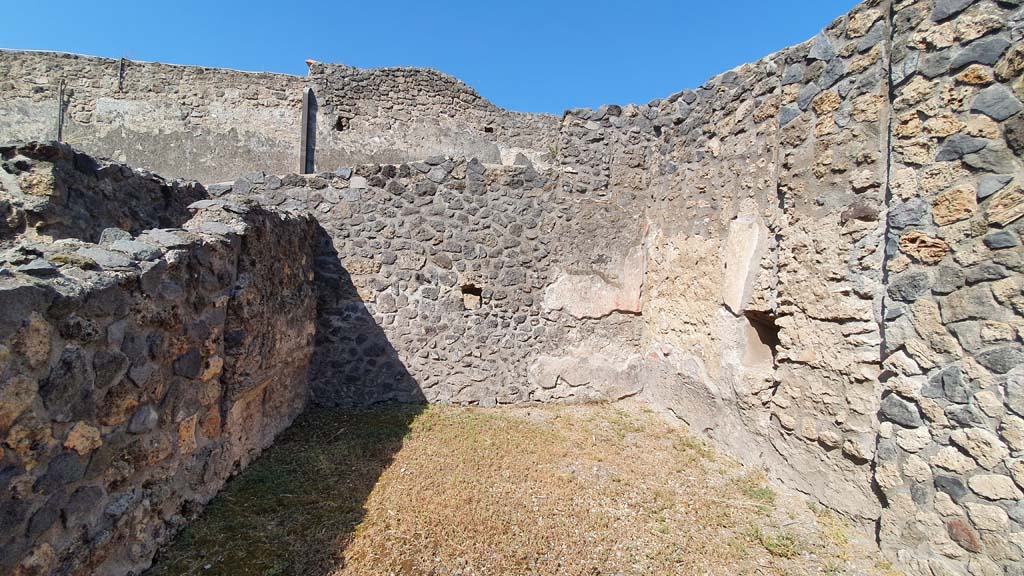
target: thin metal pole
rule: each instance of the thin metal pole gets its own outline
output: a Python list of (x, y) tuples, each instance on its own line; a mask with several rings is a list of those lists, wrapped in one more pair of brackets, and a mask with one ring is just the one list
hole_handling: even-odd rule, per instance
[(299, 174), (305, 174), (308, 170), (308, 160), (309, 114), (310, 102), (312, 91), (311, 87), (306, 87), (303, 92), (302, 105), (300, 124), (301, 128), (300, 141), (300, 161)]
[(64, 117), (65, 81), (66, 80), (62, 79), (59, 81), (58, 92), (58, 101), (57, 130), (57, 141), (62, 142), (63, 133)]

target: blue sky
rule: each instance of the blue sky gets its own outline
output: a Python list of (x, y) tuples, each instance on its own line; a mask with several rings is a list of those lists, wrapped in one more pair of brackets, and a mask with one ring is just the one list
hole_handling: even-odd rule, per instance
[(109, 57), (306, 75), (305, 59), (346, 64), (365, 68), (398, 65), (431, 67), (460, 78), (496, 104), (514, 110), (560, 114), (566, 108), (646, 102), (701, 83), (709, 77), (807, 39), (858, 3), (854, 0), (653, 0), (649, 1), (515, 0), (505, 2), (400, 0), (313, 2), (217, 0), (101, 1), (35, 0), (19, 9), (27, 14), (12, 16), (0, 30), (0, 47), (64, 51)]

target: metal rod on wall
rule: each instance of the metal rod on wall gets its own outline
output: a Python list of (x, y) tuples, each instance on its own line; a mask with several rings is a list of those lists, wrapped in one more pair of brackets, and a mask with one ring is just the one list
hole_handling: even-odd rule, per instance
[(306, 87), (303, 92), (301, 118), (300, 121), (301, 130), (300, 139), (300, 162), (299, 173), (304, 174), (309, 172), (308, 160), (309, 158), (309, 115), (312, 90), (310, 87)]
[(57, 126), (57, 136), (56, 138), (58, 142), (62, 142), (64, 119), (64, 113), (65, 87), (66, 83), (64, 79), (60, 79), (58, 87), (58, 103)]

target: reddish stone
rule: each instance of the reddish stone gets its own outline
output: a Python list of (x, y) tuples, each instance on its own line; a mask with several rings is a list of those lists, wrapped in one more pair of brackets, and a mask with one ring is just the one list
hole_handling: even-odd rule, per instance
[(956, 518), (947, 522), (947, 530), (951, 539), (965, 549), (971, 552), (977, 553), (981, 552), (982, 548), (980, 540), (977, 534), (970, 526), (967, 522), (960, 518)]

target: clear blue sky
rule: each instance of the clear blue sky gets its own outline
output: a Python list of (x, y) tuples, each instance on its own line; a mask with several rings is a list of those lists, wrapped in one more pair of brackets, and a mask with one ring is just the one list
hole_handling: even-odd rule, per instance
[(63, 51), (118, 58), (306, 75), (305, 59), (343, 63), (364, 68), (401, 65), (431, 67), (460, 78), (496, 104), (514, 110), (560, 114), (564, 109), (614, 103), (642, 103), (700, 84), (709, 77), (807, 39), (858, 3), (854, 0), (588, 0), (514, 0), (499, 2), (483, 0), (397, 0), (310, 2), (279, 0), (111, 0), (101, 1), (35, 0), (7, 9), (7, 23), (0, 27), (0, 47)]

